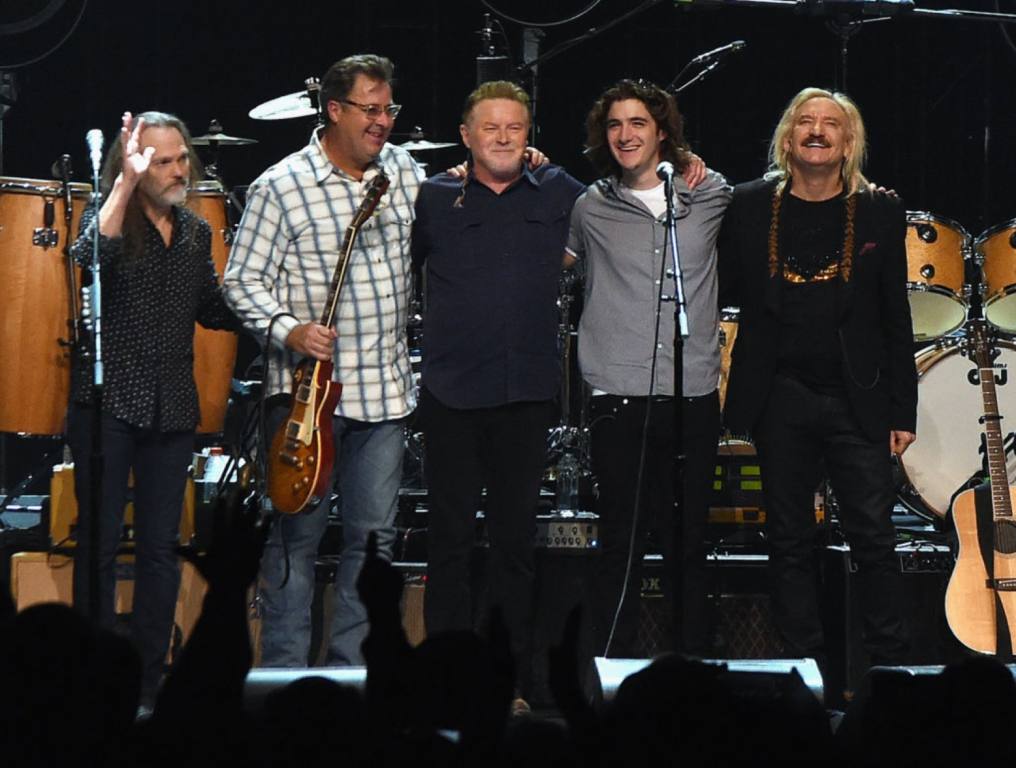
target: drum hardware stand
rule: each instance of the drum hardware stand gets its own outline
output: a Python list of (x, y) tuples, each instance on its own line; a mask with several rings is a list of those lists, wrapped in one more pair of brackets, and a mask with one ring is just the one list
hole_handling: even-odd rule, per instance
[(559, 317), (558, 336), (562, 370), (560, 394), (560, 420), (558, 425), (550, 430), (548, 437), (548, 450), (550, 454), (559, 453), (554, 468), (555, 492), (555, 509), (560, 517), (573, 517), (581, 513), (578, 489), (581, 478), (591, 477), (590, 433), (588, 428), (585, 398), (581, 398), (578, 426), (571, 426), (571, 363), (573, 326), (571, 320), (571, 306), (575, 299), (571, 293), (580, 280), (573, 269), (562, 271), (559, 281), (559, 295), (558, 299)]
[(315, 76), (306, 78), (304, 82), (305, 89), (311, 105), (316, 109), (316, 116), (314, 116), (314, 129), (325, 125), (326, 121), (324, 115), (324, 107), (321, 103), (320, 98), (320, 93), (321, 87), (319, 78)]
[(0, 175), (3, 175), (4, 139), (3, 122), (7, 112), (13, 107), (17, 100), (17, 85), (14, 72), (8, 71), (0, 70)]
[[(413, 264), (411, 268), (411, 288), (407, 322), (407, 342), (409, 351), (411, 368), (420, 362), (424, 340), (424, 293), (425, 272), (420, 264)], [(405, 457), (403, 463), (402, 489), (419, 488), (426, 488), (425, 473), (426, 451), (422, 430), (414, 429), (413, 419), (405, 421), (404, 432)], [(412, 371), (414, 391), (418, 394), (417, 369)]]
[[(227, 207), (227, 220), (229, 225), (228, 230), (222, 233), (227, 246), (232, 244), (235, 228), (243, 214), (244, 208), (240, 203), (233, 190), (225, 182), (219, 172), (219, 155), (220, 147), (218, 141), (210, 140), (208, 144), (210, 160), (204, 167), (205, 177), (216, 182), (222, 187), (229, 203)], [(214, 118), (210, 121), (207, 134), (223, 134), (223, 128), (220, 122)]]
[(73, 198), (70, 185), (72, 173), (70, 154), (62, 154), (53, 165), (54, 174), (61, 182), (61, 191), (64, 201), (64, 218), (66, 237), (63, 249), (67, 276), (69, 308), (68, 327), (70, 339), (58, 339), (59, 345), (69, 350), (72, 356), (79, 353), (82, 341), (79, 296), (74, 260), (70, 250), (73, 239), (72, 227), (73, 215)]

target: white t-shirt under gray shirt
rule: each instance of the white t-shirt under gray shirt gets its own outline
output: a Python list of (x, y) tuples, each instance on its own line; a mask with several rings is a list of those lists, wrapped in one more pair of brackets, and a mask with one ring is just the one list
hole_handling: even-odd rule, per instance
[[(670, 256), (664, 253), (666, 203), (661, 185), (648, 190), (631, 190), (614, 177), (596, 181), (577, 201), (572, 213), (567, 250), (585, 264), (585, 300), (578, 333), (579, 362), (584, 379), (596, 390), (616, 395), (643, 396), (649, 394), (661, 259)], [(690, 191), (682, 178), (675, 179), (677, 233), (690, 333), (683, 347), (683, 396), (704, 396), (717, 389), (720, 367), (717, 295), (716, 242), (723, 213), (731, 199), (732, 190), (722, 175), (710, 170), (704, 182)], [(674, 304), (667, 301), (662, 309), (653, 394), (673, 395), (674, 363), (673, 358)], [(663, 293), (674, 293), (669, 278)]]

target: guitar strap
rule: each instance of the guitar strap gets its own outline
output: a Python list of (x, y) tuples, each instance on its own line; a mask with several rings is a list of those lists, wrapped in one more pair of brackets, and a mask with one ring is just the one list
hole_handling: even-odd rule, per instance
[[(994, 527), (990, 483), (985, 483), (975, 488), (975, 510), (977, 533), (981, 556), (989, 584), (993, 584), (995, 579), (994, 564)], [(1011, 663), (1014, 659), (1010, 633), (1003, 605), (997, 589), (993, 589), (996, 620), (996, 659), (1003, 663)]]

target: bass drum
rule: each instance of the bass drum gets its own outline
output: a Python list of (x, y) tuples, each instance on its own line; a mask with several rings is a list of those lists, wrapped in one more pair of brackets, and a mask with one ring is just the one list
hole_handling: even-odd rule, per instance
[[(77, 234), (78, 222), (90, 195), (91, 186), (71, 183), (72, 217), (69, 233), (65, 221), (65, 206), (61, 183), (56, 181), (0, 177), (0, 284), (4, 291), (0, 320), (0, 431), (52, 435), (62, 434), (69, 393), (71, 359), (70, 348), (60, 343), (71, 338), (72, 300), (64, 245)], [(74, 266), (75, 285), (80, 286), (80, 270)]]
[[(201, 419), (197, 429), (198, 434), (219, 433), (223, 430), (237, 348), (237, 334), (228, 331), (210, 330), (195, 323), (194, 352), (194, 375), (198, 391)], [(220, 283), (227, 263), (232, 235), (227, 219), (227, 200), (222, 186), (216, 181), (200, 181), (190, 191), (186, 206), (206, 220), (211, 227), (212, 237), (211, 251), (216, 272)]]
[[(917, 353), (916, 360), (919, 383), (918, 389), (917, 438), (900, 460), (907, 486), (900, 493), (900, 500), (915, 513), (928, 518), (944, 518), (948, 513), (953, 495), (974, 475), (982, 471), (984, 452), (982, 439), (983, 427), (979, 420), (984, 411), (981, 391), (976, 375), (976, 366), (963, 354), (962, 339), (952, 338)], [(1000, 355), (996, 360), (996, 387), (999, 411), (1002, 416), (1003, 437), (1007, 448), (1011, 446), (1016, 415), (1016, 380), (1008, 376), (1008, 365), (1012, 363), (1016, 369), (1016, 344), (1006, 340), (998, 340)], [(1016, 456), (1006, 453), (1006, 469), (1011, 484), (1016, 475)]]

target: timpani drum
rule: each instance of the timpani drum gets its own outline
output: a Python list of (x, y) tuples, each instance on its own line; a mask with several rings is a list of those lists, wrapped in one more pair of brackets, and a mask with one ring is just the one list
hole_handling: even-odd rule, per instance
[(970, 236), (960, 224), (944, 217), (925, 212), (908, 211), (906, 245), (908, 268), (907, 285), (913, 323), (915, 341), (934, 340), (958, 329), (966, 319), (968, 292), (965, 281), (965, 259), (970, 247)]
[[(80, 216), (90, 196), (91, 186), (71, 183), (72, 217), (69, 233), (65, 221), (65, 204), (61, 182), (0, 176), (0, 288), (3, 292), (0, 328), (0, 431), (52, 435), (62, 434), (70, 384), (71, 352), (66, 343), (72, 338), (71, 322), (78, 297), (71, 294), (65, 244), (76, 236)], [(80, 285), (80, 270), (74, 266), (75, 285)]]
[[(217, 433), (223, 430), (237, 348), (237, 334), (227, 331), (211, 330), (195, 324), (194, 351), (194, 375), (198, 391), (201, 419), (196, 432), (203, 434)], [(233, 234), (227, 219), (227, 197), (222, 187), (217, 181), (200, 181), (190, 190), (187, 206), (209, 223), (212, 234), (212, 257), (220, 284), (225, 269)]]
[(993, 326), (1007, 333), (1016, 333), (1016, 220), (1011, 220), (987, 230), (979, 236), (975, 242), (975, 251), (983, 261), (982, 270), (983, 302), (985, 319)]

